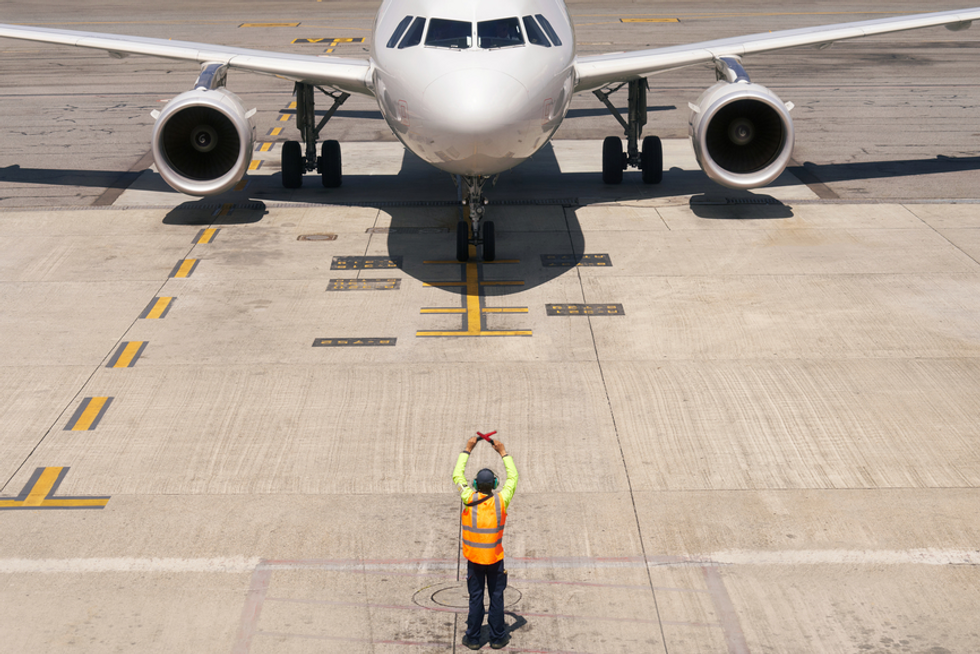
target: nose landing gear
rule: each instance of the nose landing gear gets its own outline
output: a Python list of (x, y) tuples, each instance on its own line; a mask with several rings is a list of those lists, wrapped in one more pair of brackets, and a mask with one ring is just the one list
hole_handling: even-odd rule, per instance
[(461, 262), (469, 261), (470, 251), (470, 245), (483, 247), (483, 261), (493, 261), (495, 257), (495, 229), (493, 221), (483, 221), (488, 201), (483, 194), (483, 188), (488, 178), (479, 176), (466, 176), (458, 178), (462, 199), (462, 204), (469, 214), (470, 225), (464, 220), (457, 222), (457, 260)]

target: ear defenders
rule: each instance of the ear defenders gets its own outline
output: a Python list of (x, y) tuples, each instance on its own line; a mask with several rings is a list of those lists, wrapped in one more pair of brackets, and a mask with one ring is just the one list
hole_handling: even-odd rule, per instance
[(477, 476), (473, 480), (472, 487), (478, 489), (479, 491), (480, 485), (486, 486), (490, 484), (490, 479), (492, 476), (492, 487), (495, 491), (499, 485), (499, 479), (495, 473), (492, 470), (484, 468), (478, 472)]

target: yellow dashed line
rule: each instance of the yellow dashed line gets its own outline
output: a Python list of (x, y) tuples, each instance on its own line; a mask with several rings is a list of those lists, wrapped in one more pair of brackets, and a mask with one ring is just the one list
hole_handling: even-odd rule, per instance
[(80, 413), (76, 413), (77, 417), (66, 429), (72, 431), (86, 431), (94, 429), (102, 412), (107, 408), (111, 398), (107, 397), (94, 397), (85, 399), (80, 407)]
[(159, 297), (156, 301), (146, 315), (146, 319), (160, 319), (169, 307), (174, 297)]

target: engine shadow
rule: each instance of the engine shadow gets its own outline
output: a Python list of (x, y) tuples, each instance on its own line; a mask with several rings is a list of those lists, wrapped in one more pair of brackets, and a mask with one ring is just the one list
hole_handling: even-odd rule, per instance
[(183, 225), (188, 226), (203, 225), (235, 225), (259, 223), (268, 212), (264, 203), (259, 202), (228, 204), (217, 204), (212, 200), (201, 200), (194, 202), (185, 202), (167, 212), (162, 222), (167, 225)]
[(758, 195), (747, 197), (728, 198), (719, 200), (712, 196), (704, 195), (698, 195), (691, 198), (689, 205), (692, 212), (700, 218), (711, 220), (774, 220), (785, 219), (794, 217), (792, 207), (770, 196)]

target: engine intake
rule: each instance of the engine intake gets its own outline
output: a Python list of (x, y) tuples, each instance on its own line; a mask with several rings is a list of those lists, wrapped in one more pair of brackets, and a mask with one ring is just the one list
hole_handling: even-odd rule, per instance
[(152, 137), (152, 151), (158, 170), (166, 182), (175, 189), (186, 194), (198, 196), (215, 195), (228, 190), (244, 177), (251, 162), (254, 142), (254, 127), (239, 98), (225, 88), (210, 90), (199, 88), (179, 95), (168, 103), (157, 119)]
[(699, 165), (712, 180), (729, 188), (746, 189), (762, 187), (772, 182), (783, 172), (792, 154), (794, 142), (794, 130), (787, 106), (767, 88), (754, 83), (720, 81), (708, 89), (693, 107), (689, 125), (695, 152)]

